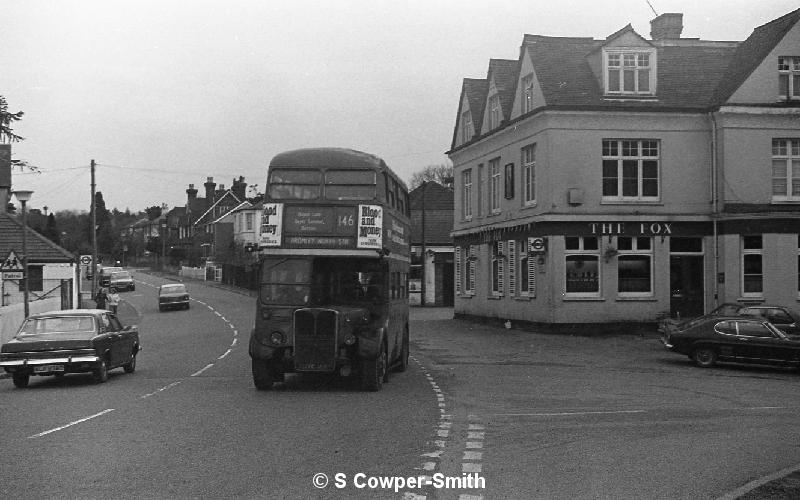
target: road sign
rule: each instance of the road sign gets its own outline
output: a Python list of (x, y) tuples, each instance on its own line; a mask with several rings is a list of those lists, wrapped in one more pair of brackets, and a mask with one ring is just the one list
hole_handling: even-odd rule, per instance
[(22, 262), (17, 256), (13, 249), (10, 250), (8, 255), (0, 264), (0, 271), (5, 272), (22, 272)]
[(80, 263), (83, 265), (90, 265), (92, 261), (92, 256), (90, 255), (81, 255), (80, 258)]
[(4, 271), (3, 270), (2, 275), (3, 280), (22, 280), (23, 278), (23, 272), (19, 271)]

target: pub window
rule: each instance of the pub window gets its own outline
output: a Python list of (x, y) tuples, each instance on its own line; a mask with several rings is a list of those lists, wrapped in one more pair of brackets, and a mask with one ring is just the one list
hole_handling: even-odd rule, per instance
[(565, 292), (568, 297), (600, 297), (599, 241), (597, 237), (565, 237)]
[(477, 215), (482, 217), (484, 210), (484, 203), (485, 195), (484, 191), (485, 187), (485, 169), (483, 164), (478, 164), (477, 181)]
[(489, 187), (490, 209), (491, 213), (500, 213), (500, 197), (501, 193), (500, 188), (501, 177), (500, 168), (500, 158), (497, 158), (490, 160), (489, 165), (490, 172)]
[(634, 202), (651, 201), (657, 201), (659, 197), (660, 142), (654, 139), (642, 140), (607, 140), (602, 140), (602, 201)]
[(761, 296), (763, 292), (763, 245), (762, 236), (742, 236), (742, 294), (746, 297)]
[(779, 97), (785, 100), (800, 99), (800, 57), (794, 56), (783, 56), (778, 58), (779, 90)]
[(472, 169), (467, 169), (462, 172), (462, 184), (463, 188), (462, 199), (462, 219), (467, 220), (471, 219), (472, 215)]
[(618, 293), (622, 296), (651, 296), (653, 291), (652, 252), (652, 239), (648, 237), (618, 237), (617, 242), (619, 254), (617, 258), (618, 264)]
[(772, 200), (778, 202), (793, 201), (800, 201), (800, 139), (795, 138), (793, 139), (772, 139)]
[(455, 249), (455, 263), (456, 285), (456, 294), (463, 295), (474, 295), (474, 263), (475, 247), (471, 246), (457, 246)]
[(521, 149), (522, 157), (522, 177), (524, 196), (524, 203), (527, 205), (535, 204), (536, 199), (535, 180), (535, 152), (536, 144), (526, 146)]

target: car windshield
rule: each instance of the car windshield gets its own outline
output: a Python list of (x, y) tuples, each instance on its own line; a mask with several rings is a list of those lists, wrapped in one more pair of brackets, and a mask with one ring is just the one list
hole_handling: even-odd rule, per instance
[(94, 319), (90, 316), (53, 316), (49, 317), (30, 318), (25, 321), (22, 326), (19, 333), (20, 336), (35, 335), (43, 335), (67, 333), (72, 333), (89, 338), (93, 336), (95, 331), (95, 326)]
[(185, 285), (181, 284), (176, 284), (174, 285), (163, 285), (161, 288), (161, 293), (173, 294), (178, 293), (186, 293)]
[(130, 279), (131, 275), (127, 272), (114, 272), (110, 275), (112, 279)]

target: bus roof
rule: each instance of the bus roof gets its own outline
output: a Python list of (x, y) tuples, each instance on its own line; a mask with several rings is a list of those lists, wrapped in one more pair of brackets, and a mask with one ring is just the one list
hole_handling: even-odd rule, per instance
[(271, 160), (269, 167), (290, 168), (294, 167), (331, 168), (367, 168), (376, 169), (387, 172), (407, 190), (406, 185), (388, 166), (379, 156), (347, 148), (319, 147), (321, 148), (307, 148), (288, 151), (280, 153)]

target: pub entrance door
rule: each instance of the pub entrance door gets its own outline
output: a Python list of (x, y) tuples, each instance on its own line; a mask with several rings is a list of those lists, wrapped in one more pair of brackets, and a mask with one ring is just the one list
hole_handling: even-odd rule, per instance
[(670, 260), (670, 316), (674, 318), (690, 318), (702, 315), (704, 311), (704, 273), (703, 256), (685, 255), (671, 255)]

